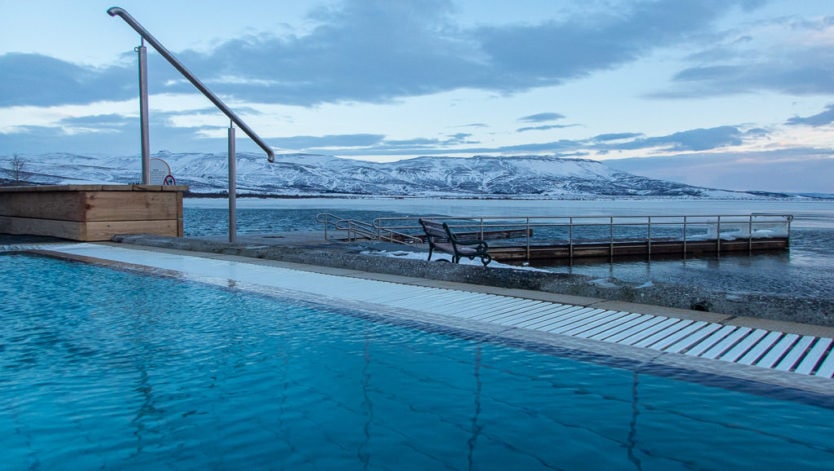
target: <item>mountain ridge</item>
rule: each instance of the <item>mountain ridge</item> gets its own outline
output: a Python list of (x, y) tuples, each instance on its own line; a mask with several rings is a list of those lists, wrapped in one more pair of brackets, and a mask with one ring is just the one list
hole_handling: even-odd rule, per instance
[[(775, 193), (734, 191), (705, 188), (639, 176), (614, 169), (594, 160), (531, 155), (499, 157), (478, 155), (466, 158), (430, 156), (385, 163), (362, 161), (317, 154), (277, 154), (274, 163), (268, 163), (263, 154), (239, 153), (237, 157), (237, 191), (242, 195), (285, 196), (327, 196), (344, 195), (367, 196), (482, 197), (530, 197), (553, 198), (614, 197), (751, 198), (785, 197), (790, 195)], [(141, 178), (141, 159), (137, 156), (80, 155), (67, 153), (14, 156), (23, 164), (18, 173), (22, 180), (37, 184), (114, 184), (137, 183)], [(174, 153), (163, 151), (153, 156), (169, 163), (178, 184), (188, 185), (192, 193), (204, 195), (225, 194), (228, 188), (227, 156), (223, 154), (197, 153)], [(12, 172), (7, 164), (2, 171), (8, 178)]]

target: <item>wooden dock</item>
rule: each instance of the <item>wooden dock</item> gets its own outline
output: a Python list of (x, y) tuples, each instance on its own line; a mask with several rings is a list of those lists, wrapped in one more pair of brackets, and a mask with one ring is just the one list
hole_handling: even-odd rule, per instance
[[(445, 222), (462, 238), (486, 240), (489, 245), (489, 252), (494, 260), (514, 264), (526, 263), (540, 266), (588, 261), (607, 261), (643, 259), (678, 258), (732, 254), (748, 254), (788, 250), (790, 245), (790, 228), (793, 215), (754, 213), (750, 214), (674, 216), (666, 215), (644, 216), (623, 215), (617, 216), (514, 216), (430, 217)], [(424, 244), (424, 234), (415, 226), (420, 217), (400, 217), (378, 218), (371, 224), (342, 218), (331, 214), (320, 214), (318, 220), (324, 224), (326, 239), (328, 229), (347, 232), (349, 240), (363, 238), (410, 244)]]
[(544, 244), (530, 245), (491, 245), (489, 251), (493, 259), (505, 263), (527, 263), (540, 266), (565, 263), (578, 259), (590, 261), (604, 261), (695, 257), (706, 255), (750, 254), (771, 251), (783, 251), (789, 249), (789, 239), (784, 237), (736, 240), (671, 241), (628, 241)]

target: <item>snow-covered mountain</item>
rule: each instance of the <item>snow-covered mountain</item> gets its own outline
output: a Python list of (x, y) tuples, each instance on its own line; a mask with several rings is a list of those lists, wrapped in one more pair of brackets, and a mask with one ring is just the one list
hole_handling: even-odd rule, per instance
[[(377, 163), (319, 155), (295, 154), (276, 156), (275, 163), (269, 163), (263, 154), (241, 153), (237, 155), (237, 186), (239, 194), (292, 195), (340, 195), (502, 197), (617, 197), (640, 196), (666, 197), (757, 198), (763, 195), (702, 188), (642, 177), (612, 169), (597, 161), (539, 156), (500, 157), (478, 156), (469, 158), (423, 157), (388, 163)], [(121, 157), (79, 155), (59, 153), (43, 155), (16, 155), (17, 177), (37, 184), (134, 183), (140, 181), (141, 163), (139, 156)], [(171, 153), (164, 152), (153, 156), (165, 160), (170, 166), (178, 184), (189, 185), (192, 193), (215, 194), (226, 192), (228, 185), (227, 155), (223, 154)], [(0, 175), (12, 180), (13, 156), (2, 156), (0, 160)]]

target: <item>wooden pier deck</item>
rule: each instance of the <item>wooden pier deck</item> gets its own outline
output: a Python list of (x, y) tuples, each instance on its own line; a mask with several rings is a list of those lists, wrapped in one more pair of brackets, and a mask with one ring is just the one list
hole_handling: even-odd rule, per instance
[(789, 239), (785, 237), (763, 239), (685, 241), (681, 240), (655, 241), (632, 241), (561, 243), (528, 245), (491, 245), (489, 252), (494, 260), (509, 263), (527, 263), (544, 265), (554, 262), (564, 262), (576, 259), (597, 260), (617, 260), (659, 258), (684, 258), (692, 256), (715, 255), (748, 254), (770, 251), (783, 251), (789, 249)]
[[(525, 263), (541, 265), (579, 261), (609, 261), (633, 259), (681, 258), (711, 255), (747, 254), (788, 250), (790, 245), (790, 227), (793, 215), (755, 213), (751, 214), (674, 216), (519, 216), (429, 217), (446, 223), (463, 238), (488, 240), (490, 254), (494, 260), (509, 263)], [(377, 218), (372, 224), (340, 218), (331, 214), (320, 214), (319, 219), (325, 226), (325, 239), (329, 231), (345, 231), (348, 240), (360, 238), (375, 239), (406, 244), (424, 244), (424, 236), (417, 223), (420, 217), (401, 217)]]

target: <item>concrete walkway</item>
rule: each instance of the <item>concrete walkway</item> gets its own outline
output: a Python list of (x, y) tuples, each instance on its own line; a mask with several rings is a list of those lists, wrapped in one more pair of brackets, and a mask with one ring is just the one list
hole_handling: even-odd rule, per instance
[(40, 245), (41, 249), (54, 255), (141, 270), (152, 270), (202, 282), (290, 297), (371, 313), (385, 318), (419, 323), (527, 343), (548, 345), (637, 361), (645, 365), (659, 366), (735, 378), (834, 397), (834, 328), (774, 321), (518, 289), (511, 289), (276, 261), (245, 257), (108, 243), (60, 243)]

